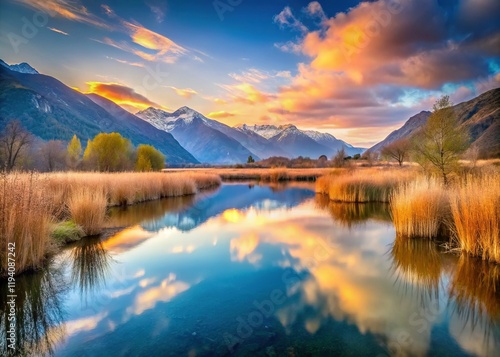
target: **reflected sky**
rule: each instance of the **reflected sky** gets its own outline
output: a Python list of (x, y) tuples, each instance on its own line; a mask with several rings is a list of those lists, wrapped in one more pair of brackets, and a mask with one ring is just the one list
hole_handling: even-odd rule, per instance
[[(381, 356), (468, 355), (493, 356), (498, 349), (500, 310), (500, 267), (444, 253), (428, 242), (402, 242), (397, 240), (385, 206), (343, 207), (327, 204), (310, 190), (300, 187), (276, 190), (269, 186), (227, 185), (194, 201), (190, 207), (176, 206), (174, 211), (147, 218), (146, 224), (137, 222), (105, 240), (68, 248), (60, 257), (61, 261), (76, 261), (65, 268), (72, 287), (65, 297), (64, 341), (57, 341), (54, 354), (62, 356), (143, 355), (201, 356), (238, 355), (338, 355), (348, 352), (353, 355)], [(189, 219), (194, 223), (188, 226), (170, 223)], [(90, 300), (82, 292), (93, 292)]]

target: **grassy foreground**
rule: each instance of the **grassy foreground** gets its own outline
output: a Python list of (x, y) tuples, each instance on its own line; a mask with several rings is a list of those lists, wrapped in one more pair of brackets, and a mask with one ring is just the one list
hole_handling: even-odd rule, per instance
[(453, 247), (471, 255), (487, 260), (500, 263), (500, 173), (498, 169), (490, 168), (458, 176), (446, 187), (439, 178), (425, 176), (414, 168), (392, 169), (380, 168), (350, 171), (340, 170), (319, 178), (316, 183), (316, 192), (326, 194), (332, 201), (343, 202), (389, 202), (392, 219), (398, 236), (405, 238), (421, 237), (433, 239), (440, 238), (450, 238)]
[(219, 175), (187, 172), (183, 173), (66, 173), (44, 174), (28, 174), (22, 173), (4, 174), (0, 175), (0, 245), (5, 248), (0, 251), (0, 276), (7, 272), (8, 264), (8, 243), (15, 244), (15, 269), (17, 273), (40, 266), (47, 254), (56, 250), (58, 245), (67, 240), (100, 233), (105, 223), (107, 209), (112, 206), (127, 205), (167, 197), (175, 197), (195, 194), (199, 190), (220, 185), (221, 181)]
[[(449, 237), (457, 249), (483, 259), (500, 263), (500, 174), (499, 170), (481, 170), (475, 173), (458, 177), (446, 188), (439, 180), (424, 176), (416, 167), (401, 168), (384, 167), (339, 169), (324, 168), (314, 169), (225, 169), (171, 170), (161, 173), (107, 173), (1, 174), (0, 179), (0, 245), (6, 248), (8, 243), (16, 243), (16, 273), (38, 267), (49, 253), (57, 249), (58, 244), (84, 236), (98, 234), (106, 224), (106, 213), (109, 207), (128, 205), (168, 197), (180, 197), (194, 194), (199, 190), (217, 186), (224, 180), (257, 180), (269, 182), (296, 181), (316, 181), (316, 192), (324, 194), (331, 202), (347, 202), (356, 203), (383, 202), (390, 203), (391, 216), (399, 237), (407, 238), (416, 237), (436, 238)], [(0, 276), (6, 273), (8, 265), (7, 248), (0, 250)], [(338, 216), (350, 216), (349, 208), (339, 204), (335, 211)]]

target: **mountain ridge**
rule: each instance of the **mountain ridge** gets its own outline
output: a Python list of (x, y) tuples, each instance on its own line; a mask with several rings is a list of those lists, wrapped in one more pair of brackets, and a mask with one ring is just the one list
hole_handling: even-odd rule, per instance
[[(467, 128), (471, 139), (471, 147), (477, 147), (480, 158), (485, 158), (500, 157), (500, 88), (494, 88), (483, 93), (469, 100), (457, 104), (452, 107), (456, 115), (461, 126)], [(429, 111), (422, 111), (407, 120), (402, 127), (390, 133), (385, 139), (371, 147), (366, 151), (373, 152), (379, 152), (385, 146), (397, 140), (404, 138), (410, 138), (424, 125), (431, 114)]]
[(198, 163), (198, 161), (175, 140), (173, 136), (157, 129), (131, 114), (126, 120), (120, 120), (109, 113), (105, 108), (97, 104), (84, 94), (70, 88), (55, 78), (41, 74), (28, 74), (14, 71), (4, 66), (0, 66), (0, 100), (2, 104), (0, 108), (0, 124), (4, 127), (9, 120), (17, 119), (31, 132), (42, 139), (47, 140), (55, 139), (68, 141), (75, 133), (84, 142), (101, 132), (118, 132), (132, 141), (133, 145), (144, 144), (149, 144), (153, 145), (167, 156), (167, 161), (175, 164), (188, 163)]

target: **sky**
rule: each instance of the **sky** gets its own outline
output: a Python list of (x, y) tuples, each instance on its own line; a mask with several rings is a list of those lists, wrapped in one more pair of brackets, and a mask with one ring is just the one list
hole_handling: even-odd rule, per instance
[(95, 93), (110, 99), (132, 113), (154, 106), (170, 112), (186, 105), (211, 118), (232, 126), (242, 123), (278, 125), (292, 123), (302, 129), (312, 129), (330, 133), (354, 145), (368, 147), (376, 143), (403, 124), (409, 117), (423, 110), (431, 110), (433, 104), (441, 95), (449, 95), (455, 104), (470, 99), (489, 89), (500, 87), (500, 0), (380, 0), (376, 1), (218, 0), (150, 0), (130, 1), (110, 0), (105, 2), (82, 0), (3, 0), (0, 5), (0, 57), (9, 64), (27, 62), (40, 72), (54, 77), (76, 90), (85, 93)]

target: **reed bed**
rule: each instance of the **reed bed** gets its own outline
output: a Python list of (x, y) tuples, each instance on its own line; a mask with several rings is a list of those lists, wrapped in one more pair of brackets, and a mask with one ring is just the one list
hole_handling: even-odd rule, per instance
[[(439, 178), (425, 177), (414, 168), (396, 169), (378, 168), (333, 170), (316, 180), (316, 192), (322, 194), (332, 202), (354, 203), (389, 202), (391, 215), (398, 236), (407, 238), (422, 237), (431, 239), (452, 237), (452, 247), (457, 247), (464, 252), (483, 259), (500, 263), (500, 173), (495, 166), (487, 165), (475, 171), (473, 175), (457, 176), (449, 186), (445, 187)], [(348, 217), (352, 212), (345, 209), (335, 211), (337, 217)], [(363, 209), (355, 208), (361, 213)]]
[(442, 231), (443, 227), (448, 211), (448, 199), (447, 194), (441, 182), (435, 178), (418, 177), (416, 180), (399, 185), (393, 193), (391, 197), (390, 211), (396, 231), (398, 236), (407, 237), (413, 237), (436, 238)]
[[(196, 173), (71, 173), (36, 174), (16, 173), (0, 175), (0, 245), (5, 248), (0, 253), (1, 262), (0, 275), (5, 276), (8, 270), (8, 243), (15, 243), (16, 273), (39, 267), (48, 253), (55, 249), (56, 245), (78, 237), (78, 228), (82, 229), (86, 236), (100, 233), (105, 224), (107, 208), (111, 206), (127, 205), (167, 197), (176, 197), (195, 194), (199, 190), (217, 186), (221, 183), (220, 177), (214, 174)], [(77, 229), (68, 230), (54, 222), (72, 221)], [(72, 237), (66, 237), (65, 232), (70, 232)], [(50, 236), (55, 228), (55, 237)]]
[(183, 173), (190, 172), (194, 173), (215, 174), (219, 176), (224, 181), (259, 181), (268, 182), (311, 181), (315, 181), (320, 177), (333, 171), (335, 169), (329, 168), (294, 168), (276, 167), (274, 168), (220, 168), (216, 169), (212, 168), (188, 169), (165, 169), (164, 172), (173, 173)]
[(67, 204), (72, 221), (82, 228), (85, 235), (88, 236), (95, 235), (100, 233), (105, 221), (107, 205), (107, 200), (106, 193), (100, 188), (93, 189), (89, 187), (79, 187), (74, 189)]
[(449, 193), (451, 210), (453, 221), (452, 231), (458, 247), (463, 251), (486, 260), (490, 260), (500, 263), (500, 174), (488, 174), (479, 176), (467, 176), (463, 179), (455, 186), (451, 188)]
[[(0, 175), (0, 245), (2, 249), (0, 253), (0, 277), (11, 271), (15, 273), (30, 269), (34, 269), (40, 266), (47, 252), (53, 248), (52, 241), (50, 237), (53, 218), (51, 214), (52, 208), (42, 189), (43, 183), (40, 177), (35, 175), (4, 174)], [(11, 265), (9, 270), (9, 261)], [(15, 261), (15, 265), (11, 264)]]
[(105, 191), (108, 201), (108, 206), (119, 206), (154, 200), (165, 197), (174, 197), (194, 194), (199, 190), (219, 186), (221, 182), (219, 175), (192, 172), (166, 173), (134, 173), (66, 173), (46, 174), (46, 188), (56, 205), (62, 206), (67, 203), (75, 188), (87, 187), (93, 190)]
[(327, 194), (331, 200), (339, 202), (359, 203), (374, 202), (389, 202), (392, 193), (399, 184), (407, 182), (414, 178), (416, 174), (414, 170), (406, 169), (397, 170), (371, 169), (357, 169), (355, 170), (346, 170), (342, 172), (323, 176), (317, 180), (316, 188), (316, 192), (320, 193)]

